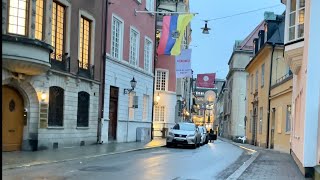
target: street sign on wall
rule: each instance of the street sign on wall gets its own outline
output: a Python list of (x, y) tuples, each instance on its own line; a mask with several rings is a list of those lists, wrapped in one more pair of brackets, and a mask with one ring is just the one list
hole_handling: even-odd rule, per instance
[(205, 74), (198, 74), (197, 77), (197, 87), (204, 88), (214, 88), (215, 77), (215, 73), (209, 73)]

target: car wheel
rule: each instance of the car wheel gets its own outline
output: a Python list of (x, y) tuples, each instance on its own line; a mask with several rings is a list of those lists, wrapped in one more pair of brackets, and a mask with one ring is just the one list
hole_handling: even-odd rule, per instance
[(168, 142), (166, 143), (166, 147), (170, 148), (171, 146), (172, 148), (172, 144)]

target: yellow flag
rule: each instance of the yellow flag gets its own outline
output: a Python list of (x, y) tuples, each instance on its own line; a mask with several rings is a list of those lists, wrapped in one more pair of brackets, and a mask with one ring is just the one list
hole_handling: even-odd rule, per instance
[(180, 34), (173, 47), (171, 50), (171, 55), (176, 56), (180, 54), (181, 52), (181, 44), (184, 34), (186, 28), (189, 23), (193, 17), (195, 15), (191, 14), (182, 14), (184, 15), (179, 15), (178, 20), (177, 26), (177, 30), (179, 33)]

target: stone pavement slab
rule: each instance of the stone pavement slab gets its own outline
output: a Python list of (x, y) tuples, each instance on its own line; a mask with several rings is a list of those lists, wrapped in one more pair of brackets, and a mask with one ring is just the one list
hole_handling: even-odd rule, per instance
[(228, 142), (240, 147), (250, 149), (259, 152), (258, 156), (255, 159), (246, 169), (241, 175), (238, 179), (241, 180), (248, 180), (246, 179), (255, 180), (302, 180), (306, 179), (302, 174), (297, 166), (294, 161), (290, 154), (284, 153), (277, 151), (255, 146), (248, 144), (236, 143), (230, 140), (225, 138), (219, 137), (222, 141)]
[(28, 151), (4, 152), (2, 152), (2, 170), (37, 165), (67, 161), (79, 159), (89, 158), (102, 156), (121, 153), (133, 151), (153, 148), (165, 146), (165, 139), (160, 139), (155, 139), (149, 142), (137, 142), (121, 143), (117, 143), (99, 144), (86, 146), (67, 148), (63, 148), (51, 150), (36, 151), (32, 152)]

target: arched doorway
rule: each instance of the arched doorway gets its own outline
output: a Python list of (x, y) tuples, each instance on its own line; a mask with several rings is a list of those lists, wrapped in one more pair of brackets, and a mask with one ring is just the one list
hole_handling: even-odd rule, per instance
[(2, 147), (3, 151), (12, 151), (21, 150), (22, 141), (23, 137), (23, 133), (24, 121), (23, 122), (24, 106), (23, 99), (20, 93), (16, 90), (15, 89), (8, 86), (2, 86)]

